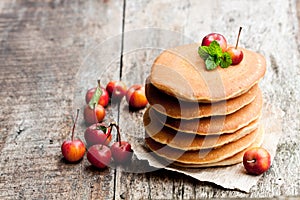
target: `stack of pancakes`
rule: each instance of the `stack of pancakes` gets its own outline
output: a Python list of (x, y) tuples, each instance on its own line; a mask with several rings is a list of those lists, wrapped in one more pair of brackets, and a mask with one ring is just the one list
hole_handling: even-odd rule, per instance
[(258, 85), (266, 70), (266, 63), (264, 57), (257, 53), (242, 48), (244, 58), (240, 64), (226, 68), (218, 67), (214, 70), (207, 70), (204, 62), (196, 52), (200, 44), (189, 44), (164, 51), (155, 60), (146, 84), (146, 95), (150, 105), (144, 115), (145, 135), (145, 143), (154, 153), (176, 165), (187, 167), (201, 167), (230, 165), (241, 162), (244, 153), (248, 148), (261, 145), (264, 131), (259, 124), (263, 104), (262, 93)]

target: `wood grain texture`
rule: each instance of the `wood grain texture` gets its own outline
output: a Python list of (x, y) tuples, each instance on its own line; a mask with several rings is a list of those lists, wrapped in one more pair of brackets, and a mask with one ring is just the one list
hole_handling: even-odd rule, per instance
[[(175, 1), (167, 0), (115, 1), (111, 0), (87, 1), (80, 0), (70, 1), (57, 0), (17, 1), (4, 0), (0, 2), (0, 80), (1, 84), (0, 97), (0, 199), (167, 199), (219, 198), (293, 196), (300, 195), (300, 108), (300, 67), (298, 62), (300, 45), (299, 33), (300, 3), (295, 0), (278, 1), (266, 0), (251, 1), (227, 0), (207, 1), (203, 0)], [(239, 26), (243, 26), (240, 45), (264, 54), (267, 60), (267, 73), (260, 85), (264, 94), (265, 101), (283, 110), (285, 114), (282, 123), (283, 134), (277, 149), (277, 154), (273, 161), (271, 168), (252, 189), (249, 194), (223, 189), (213, 184), (197, 181), (189, 177), (162, 169), (156, 170), (148, 166), (147, 161), (139, 161), (134, 157), (131, 165), (114, 167), (103, 170), (97, 170), (90, 166), (85, 157), (79, 164), (66, 164), (62, 158), (60, 150), (61, 143), (68, 138), (75, 110), (84, 105), (84, 94), (86, 89), (94, 86), (95, 80), (100, 77), (103, 84), (113, 79), (121, 79), (129, 86), (135, 83), (143, 84), (150, 71), (153, 60), (163, 49), (193, 41), (200, 41), (203, 36), (210, 32), (219, 32), (225, 34), (230, 44), (234, 43)], [(130, 112), (124, 99), (119, 108), (115, 105), (108, 108), (107, 120), (119, 120), (123, 136), (132, 135), (144, 134), (141, 118), (144, 111)], [(85, 127), (81, 114), (78, 125), (77, 134), (82, 140)]]
[[(296, 108), (299, 102), (295, 96), (297, 92), (299, 68), (296, 58), (299, 54), (296, 38), (298, 31), (297, 12), (295, 8), (295, 1), (278, 2), (266, 1), (262, 2), (252, 1), (245, 2), (239, 1), (210, 1), (191, 1), (185, 2), (179, 1), (165, 2), (155, 1), (142, 1), (138, 3), (127, 2), (126, 6), (125, 27), (125, 32), (145, 27), (153, 27), (181, 32), (183, 36), (168, 43), (161, 33), (156, 40), (135, 40), (145, 47), (153, 46), (151, 51), (145, 48), (144, 52), (140, 49), (123, 57), (124, 66), (122, 70), (123, 78), (127, 83), (143, 83), (151, 67), (148, 63), (149, 58), (154, 59), (159, 52), (167, 45), (173, 46), (188, 42), (192, 40), (197, 41), (209, 32), (217, 32), (224, 33), (228, 39), (229, 43), (234, 44), (239, 25), (244, 27), (240, 43), (241, 45), (264, 54), (268, 63), (268, 72), (261, 85), (265, 97), (265, 101), (283, 110), (285, 114), (282, 124), (284, 132), (283, 138), (278, 146), (277, 155), (274, 159), (272, 167), (252, 189), (250, 195), (237, 191), (224, 190), (212, 184), (199, 182), (184, 176), (163, 170), (156, 172), (151, 172), (151, 176), (145, 186), (146, 174), (132, 174), (139, 184), (130, 185), (130, 192), (134, 186), (136, 191), (128, 196), (135, 198), (141, 197), (186, 199), (193, 198), (219, 198), (288, 196), (299, 195), (299, 146), (299, 127), (299, 118), (294, 118), (299, 115), (299, 110), (292, 109), (290, 105)], [(138, 121), (139, 116), (128, 114), (126, 104), (120, 112), (120, 123), (128, 134), (144, 134), (140, 131), (141, 122), (131, 126), (130, 121)], [(128, 190), (129, 184), (117, 184), (116, 193)], [(117, 177), (123, 178), (128, 175), (118, 171)], [(128, 42), (126, 47), (126, 36), (124, 49), (132, 47), (132, 42)], [(141, 186), (150, 188), (147, 192), (140, 190)], [(282, 69), (288, 65), (293, 69)], [(286, 37), (290, 38), (290, 42), (286, 42)], [(132, 74), (140, 74), (140, 76), (129, 75)], [(157, 36), (155, 30), (153, 35)], [(297, 84), (292, 84), (295, 80)], [(287, 92), (288, 87), (291, 92)]]
[[(0, 160), (0, 199), (112, 199), (114, 195), (114, 169), (110, 168), (102, 171), (92, 169), (85, 158), (80, 164), (66, 164), (61, 158), (60, 146), (65, 139), (70, 138), (70, 128), (72, 124), (72, 116), (75, 110), (73, 100), (76, 83), (75, 75), (84, 59), (91, 49), (106, 38), (122, 33), (122, 14), (123, 6), (122, 2), (81, 1), (1, 1), (0, 23), (1, 43), (1, 66), (0, 70), (1, 90), (1, 116), (0, 125), (1, 129)], [(75, 133), (83, 140), (83, 133), (80, 125)], [(113, 50), (120, 53), (120, 45), (116, 45)], [(106, 66), (98, 66), (100, 71)]]

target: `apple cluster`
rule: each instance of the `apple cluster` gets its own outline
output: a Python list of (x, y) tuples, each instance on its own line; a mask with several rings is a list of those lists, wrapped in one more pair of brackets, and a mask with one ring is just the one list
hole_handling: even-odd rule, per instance
[(143, 85), (137, 84), (132, 85), (128, 90), (124, 82), (120, 81), (110, 81), (105, 88), (100, 85), (97, 86), (102, 89), (102, 93), (97, 104), (94, 109), (89, 106), (90, 102), (97, 89), (97, 87), (89, 89), (86, 94), (85, 99), (87, 104), (84, 109), (84, 118), (85, 122), (89, 125), (97, 123), (102, 122), (106, 114), (105, 107), (107, 107), (110, 102), (114, 104), (116, 103), (120, 103), (124, 96), (126, 96), (126, 100), (131, 110), (136, 110), (144, 108), (148, 103), (147, 99), (145, 95), (145, 89)]
[[(94, 166), (98, 168), (104, 168), (110, 164), (112, 157), (115, 163), (128, 163), (131, 159), (133, 152), (130, 144), (126, 141), (121, 141), (120, 127), (116, 123), (112, 123), (107, 126), (103, 123), (97, 123), (99, 124), (94, 124), (87, 128), (84, 134), (85, 139), (89, 147), (87, 153), (87, 158), (90, 163)], [(111, 133), (114, 126), (117, 130), (117, 142), (114, 142), (110, 147), (108, 146), (111, 141)]]
[[(121, 141), (120, 127), (116, 123), (112, 123), (108, 126), (103, 123), (98, 123), (92, 125), (87, 128), (84, 134), (85, 139), (88, 147), (87, 156), (88, 161), (94, 166), (98, 168), (105, 168), (110, 164), (112, 157), (115, 163), (126, 163), (130, 161), (132, 156), (133, 152), (129, 143), (125, 141)], [(74, 133), (75, 125), (78, 117), (79, 109), (74, 123), (72, 133), (72, 140), (64, 141), (61, 147), (61, 150), (64, 157), (68, 162), (76, 162), (82, 159), (86, 151), (86, 147), (84, 143), (79, 139), (74, 139)], [(117, 131), (117, 142), (114, 142), (110, 147), (108, 146), (111, 141), (112, 136), (111, 132), (113, 127), (116, 127)]]
[(218, 42), (223, 52), (228, 52), (232, 60), (232, 65), (236, 65), (240, 63), (243, 59), (243, 51), (239, 49), (238, 48), (238, 44), (239, 38), (242, 28), (240, 27), (238, 36), (237, 41), (235, 47), (230, 46), (229, 48), (227, 45), (227, 41), (224, 36), (218, 33), (211, 33), (205, 36), (202, 41), (201, 46), (209, 46), (212, 41), (214, 41)]
[[(85, 100), (87, 104), (84, 109), (84, 120), (88, 126), (84, 133), (84, 137), (88, 148), (87, 153), (87, 159), (92, 165), (98, 168), (104, 168), (108, 166), (113, 158), (115, 163), (126, 163), (130, 161), (133, 153), (131, 146), (128, 142), (121, 140), (120, 127), (115, 123), (111, 123), (108, 125), (103, 122), (106, 114), (105, 108), (111, 103), (120, 103), (124, 96), (131, 110), (138, 110), (144, 108), (148, 103), (145, 93), (145, 87), (139, 84), (134, 84), (128, 89), (122, 81), (110, 81), (105, 88), (100, 85), (100, 81), (98, 81), (98, 86), (88, 90), (85, 96)], [(77, 162), (82, 159), (86, 151), (86, 145), (79, 139), (74, 139), (74, 131), (78, 116), (79, 110), (78, 108), (72, 131), (72, 139), (63, 142), (61, 149), (64, 158), (69, 162)], [(109, 145), (112, 139), (112, 129), (117, 128), (117, 142), (114, 142), (109, 148)], [(96, 102), (94, 102), (96, 98)]]

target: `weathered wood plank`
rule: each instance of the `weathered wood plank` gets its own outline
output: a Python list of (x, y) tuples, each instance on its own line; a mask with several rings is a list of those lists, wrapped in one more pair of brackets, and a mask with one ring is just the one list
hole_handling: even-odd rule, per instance
[[(0, 125), (1, 129), (0, 156), (0, 199), (101, 199), (105, 198), (112, 199), (114, 194), (114, 169), (110, 168), (100, 171), (91, 168), (85, 157), (81, 164), (66, 164), (61, 158), (60, 145), (66, 138), (70, 138), (69, 134), (72, 123), (72, 116), (77, 106), (74, 102), (74, 94), (79, 86), (76, 81), (75, 76), (87, 55), (100, 43), (110, 36), (117, 35), (122, 32), (122, 14), (123, 6), (122, 2), (112, 1), (108, 2), (98, 1), (1, 1), (0, 22), (1, 51), (0, 62), (1, 98)], [(80, 122), (76, 132), (79, 138), (83, 139), (83, 127)], [(120, 54), (120, 43), (112, 47), (116, 53)], [(98, 70), (104, 70), (106, 66), (98, 65)], [(96, 82), (97, 76), (89, 78)], [(107, 74), (114, 77), (115, 71)], [(84, 103), (84, 96), (82, 96), (82, 106)], [(90, 84), (84, 87), (92, 87)], [(97, 57), (98, 62), (101, 58)], [(115, 112), (110, 111), (111, 115)], [(80, 79), (80, 75), (76, 78)]]
[[(196, 198), (253, 197), (270, 197), (284, 195), (299, 195), (299, 152), (299, 119), (294, 117), (299, 115), (299, 109), (293, 109), (299, 106), (299, 95), (297, 88), (299, 77), (299, 66), (296, 59), (299, 54), (296, 37), (299, 33), (297, 23), (296, 2), (291, 0), (283, 2), (263, 1), (250, 1), (246, 2), (240, 1), (190, 1), (186, 3), (177, 1), (167, 2), (156, 1), (127, 2), (126, 6), (125, 31), (140, 29), (147, 27), (153, 27), (181, 32), (185, 35), (178, 40), (174, 39), (173, 43), (168, 43), (163, 39), (163, 35), (157, 32), (149, 35), (150, 39), (146, 40), (137, 34), (136, 40), (132, 42), (130, 36), (125, 37), (125, 50), (140, 45), (140, 47), (174, 46), (191, 40), (198, 41), (208, 32), (219, 32), (225, 34), (229, 42), (234, 44), (239, 25), (244, 27), (241, 39), (240, 45), (253, 50), (258, 51), (265, 55), (268, 63), (267, 74), (261, 84), (267, 102), (284, 110), (286, 114), (282, 124), (285, 133), (278, 147), (277, 154), (273, 161), (273, 166), (253, 188), (250, 194), (222, 189), (212, 184), (199, 182), (182, 175), (165, 171), (151, 172), (151, 176), (142, 174), (132, 174), (117, 172), (117, 179), (127, 180), (124, 176), (133, 176), (138, 184), (132, 185), (129, 181), (121, 183), (117, 182), (116, 194), (128, 190), (127, 197), (173, 198), (180, 199)], [(152, 62), (160, 50), (151, 50), (141, 48), (123, 57), (123, 79), (127, 84), (142, 83), (149, 72)], [(137, 114), (128, 114), (126, 105), (123, 101), (120, 113), (120, 123), (127, 134), (143, 134), (140, 119), (141, 111)], [(292, 68), (281, 68), (288, 65)], [(141, 187), (150, 189), (145, 191)], [(287, 43), (286, 38), (291, 38)], [(131, 125), (132, 120), (135, 124)]]
[[(176, 1), (166, 1), (162, 2), (154, 1), (143, 1), (137, 2), (130, 1), (126, 3), (125, 29), (123, 66), (122, 71), (122, 78), (129, 86), (137, 83), (144, 84), (146, 78), (149, 74), (152, 63), (155, 58), (163, 49), (183, 43), (181, 34), (187, 13), (188, 2)], [(148, 172), (148, 174), (131, 172), (130, 176), (134, 176), (135, 184), (130, 184), (129, 180), (125, 183), (118, 184), (118, 179), (124, 179), (128, 174), (118, 170), (116, 179), (117, 181), (116, 190), (116, 194), (121, 193), (118, 191), (128, 191), (127, 197), (134, 199), (145, 198), (161, 198), (172, 199), (183, 195), (182, 190), (182, 185), (178, 186), (178, 182), (183, 183), (182, 177), (177, 174), (163, 170)], [(120, 124), (126, 133), (132, 135), (143, 135), (144, 132), (141, 118), (143, 111), (133, 113), (129, 112), (127, 104), (124, 101), (120, 110)], [(144, 27), (154, 27), (158, 29), (148, 29)], [(170, 9), (170, 4), (174, 4), (174, 8)], [(176, 181), (172, 178), (168, 178), (176, 176)], [(146, 191), (141, 188), (148, 188)], [(178, 16), (173, 18), (174, 14)], [(140, 165), (137, 161), (135, 164)]]

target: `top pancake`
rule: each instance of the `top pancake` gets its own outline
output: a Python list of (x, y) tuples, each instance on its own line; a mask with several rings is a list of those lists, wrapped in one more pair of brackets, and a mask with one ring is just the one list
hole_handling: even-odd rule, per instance
[(157, 89), (154, 85), (149, 82), (149, 77), (146, 82), (145, 91), (149, 104), (157, 111), (167, 116), (178, 119), (178, 118), (185, 119), (189, 119), (207, 117), (211, 116), (226, 115), (230, 114), (238, 110), (252, 102), (255, 98), (258, 91), (258, 85), (253, 86), (248, 92), (240, 96), (226, 101), (222, 101), (214, 103), (207, 103), (191, 102), (183, 101), (179, 100), (172, 96), (168, 95)]
[(150, 81), (154, 86), (168, 94), (177, 98), (187, 101), (210, 102), (215, 102), (230, 99), (238, 96), (246, 92), (257, 83), (264, 76), (266, 69), (266, 62), (263, 56), (250, 50), (242, 49), (244, 57), (240, 64), (224, 68), (218, 67), (213, 70), (207, 70), (203, 59), (198, 54), (198, 50), (199, 44), (195, 43), (176, 47), (165, 51), (157, 57), (152, 66), (150, 77)]

